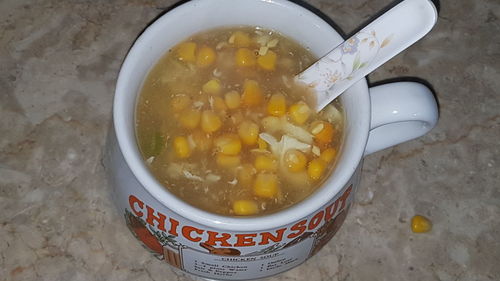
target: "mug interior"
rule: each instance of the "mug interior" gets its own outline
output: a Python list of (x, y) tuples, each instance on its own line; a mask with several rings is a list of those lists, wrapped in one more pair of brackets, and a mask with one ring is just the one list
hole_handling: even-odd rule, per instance
[(135, 137), (135, 110), (137, 97), (149, 71), (168, 50), (191, 35), (206, 30), (222, 27), (243, 25), (258, 26), (278, 31), (288, 37), (292, 38), (311, 51), (315, 56), (320, 57), (342, 42), (342, 38), (330, 25), (308, 10), (291, 2), (280, 0), (194, 0), (175, 8), (158, 19), (144, 31), (131, 48), (121, 68), (116, 86), (113, 113), (115, 130), (119, 146), (129, 167), (138, 180), (151, 195), (174, 212), (200, 224), (235, 231), (264, 230), (294, 222), (312, 213), (332, 199), (348, 181), (355, 171), (362, 157), (368, 136), (370, 113), (368, 89), (365, 78), (358, 82), (342, 95), (341, 99), (346, 115), (346, 123), (342, 148), (336, 167), (331, 175), (320, 188), (303, 201), (276, 213), (257, 217), (239, 218), (218, 215), (201, 210), (186, 203), (171, 193), (158, 182), (149, 171), (141, 157)]

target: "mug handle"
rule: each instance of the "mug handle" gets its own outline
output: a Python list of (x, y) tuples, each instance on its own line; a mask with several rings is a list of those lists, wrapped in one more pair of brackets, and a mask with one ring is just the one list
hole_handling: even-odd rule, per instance
[(370, 88), (371, 108), (371, 117), (370, 130), (367, 143), (364, 154), (365, 156), (381, 150), (422, 136), (428, 132), (436, 125), (438, 118), (438, 109), (436, 101), (430, 89), (421, 83), (413, 82), (395, 82)]

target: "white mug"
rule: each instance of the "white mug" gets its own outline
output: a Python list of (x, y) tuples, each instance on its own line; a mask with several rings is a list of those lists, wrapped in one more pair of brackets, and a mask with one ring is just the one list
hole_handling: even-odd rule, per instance
[(358, 185), (363, 156), (423, 135), (433, 128), (437, 121), (438, 113), (436, 102), (430, 90), (421, 84), (409, 82), (395, 83), (369, 88), (365, 79), (358, 82), (340, 97), (346, 116), (345, 135), (336, 168), (320, 188), (303, 201), (279, 212), (259, 217), (241, 218), (217, 215), (195, 208), (176, 197), (160, 184), (149, 171), (141, 156), (136, 142), (134, 114), (138, 94), (148, 72), (169, 49), (195, 33), (220, 27), (243, 25), (258, 26), (277, 31), (297, 41), (319, 58), (343, 41), (340, 35), (327, 23), (310, 11), (296, 4), (283, 0), (194, 0), (179, 6), (160, 17), (143, 32), (130, 50), (122, 66), (117, 82), (113, 110), (114, 128), (110, 131), (106, 152), (106, 164), (113, 189), (113, 199), (133, 234), (155, 255), (169, 264), (191, 274), (210, 279), (233, 280), (255, 279), (274, 275), (297, 266), (313, 255), (332, 238), (344, 220)]

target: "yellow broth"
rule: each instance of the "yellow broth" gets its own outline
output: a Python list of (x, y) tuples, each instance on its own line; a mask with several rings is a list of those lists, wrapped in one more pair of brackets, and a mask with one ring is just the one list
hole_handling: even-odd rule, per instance
[(276, 32), (254, 27), (235, 27), (212, 30), (192, 36), (171, 49), (161, 58), (148, 75), (139, 96), (136, 111), (136, 134), (141, 153), (152, 173), (169, 191), (190, 204), (204, 210), (223, 215), (244, 216), (268, 214), (283, 209), (304, 199), (317, 188), (334, 167), (342, 139), (344, 119), (341, 105), (336, 100), (320, 113), (314, 113), (304, 98), (308, 95), (306, 87), (294, 83), (293, 77), (315, 61), (315, 57), (305, 48)]

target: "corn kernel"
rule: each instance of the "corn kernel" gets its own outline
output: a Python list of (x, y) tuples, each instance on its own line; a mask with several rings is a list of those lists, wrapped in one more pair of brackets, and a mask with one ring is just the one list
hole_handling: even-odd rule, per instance
[(292, 121), (297, 124), (300, 125), (304, 124), (308, 119), (311, 113), (311, 110), (307, 104), (301, 101), (299, 102), (294, 104), (290, 106), (288, 113)]
[(230, 109), (236, 109), (240, 106), (241, 100), (240, 94), (236, 91), (233, 90), (225, 94), (225, 102), (226, 106)]
[(278, 179), (276, 175), (274, 174), (265, 173), (261, 173), (257, 175), (253, 188), (254, 194), (260, 197), (271, 199), (276, 197), (277, 196), (279, 192), (279, 188)]
[(203, 92), (214, 95), (219, 94), (222, 88), (220, 83), (219, 80), (215, 79), (211, 79), (202, 86), (202, 88)]
[(244, 187), (250, 187), (252, 183), (254, 176), (257, 172), (255, 168), (250, 164), (244, 164), (238, 171), (238, 175), (237, 173), (239, 184), (240, 184)]
[(209, 135), (201, 131), (197, 130), (192, 133), (192, 138), (195, 144), (197, 150), (203, 151), (207, 151), (211, 148), (212, 144), (212, 140)]
[(322, 160), (318, 158), (311, 160), (308, 165), (308, 170), (307, 168), (308, 175), (311, 179), (315, 180), (319, 180), (322, 176), (326, 169), (326, 163)]
[(177, 112), (179, 112), (183, 110), (189, 106), (190, 102), (191, 101), (189, 97), (185, 95), (177, 95), (173, 97), (171, 101), (171, 107), (172, 111)]
[(213, 48), (206, 46), (202, 46), (199, 50), (196, 58), (196, 62), (197, 66), (203, 68), (207, 67), (211, 65), (215, 62), (216, 58), (216, 54)]
[(247, 145), (253, 145), (256, 143), (259, 136), (259, 126), (255, 123), (251, 121), (244, 121), (239, 125), (238, 129), (238, 133), (243, 143)]
[(222, 122), (220, 118), (213, 111), (209, 110), (206, 110), (202, 112), (201, 117), (201, 127), (204, 132), (208, 133), (212, 133), (220, 129), (222, 125)]
[(237, 156), (227, 155), (221, 153), (217, 153), (216, 156), (216, 162), (220, 167), (229, 168), (235, 167), (239, 165), (240, 165), (240, 157), (238, 154)]
[(334, 129), (331, 123), (324, 121), (318, 121), (313, 123), (311, 127), (311, 131), (314, 136), (315, 141), (319, 144), (324, 146), (330, 144), (333, 138), (334, 134)]
[(259, 171), (276, 171), (278, 166), (276, 159), (274, 157), (266, 155), (258, 155), (255, 159), (254, 164), (255, 168)]
[(231, 123), (234, 125), (237, 125), (243, 122), (246, 117), (240, 112), (234, 112), (236, 113), (232, 113), (230, 116)]
[(413, 232), (418, 233), (423, 233), (428, 232), (432, 229), (432, 225), (429, 219), (423, 216), (419, 215), (416, 215), (412, 218), (411, 223), (411, 228)]
[(241, 200), (235, 200), (233, 204), (233, 210), (234, 214), (243, 216), (246, 215), (253, 215), (258, 213), (259, 212), (258, 203), (253, 200), (245, 200), (239, 199)]
[(283, 116), (286, 112), (286, 100), (284, 95), (277, 93), (279, 94), (274, 94), (271, 96), (267, 106), (267, 111), (270, 115), (278, 117)]
[(227, 109), (227, 107), (224, 101), (225, 100), (220, 97), (212, 97), (213, 101), (213, 109), (220, 114), (225, 114), (225, 112)]
[(256, 63), (256, 57), (255, 53), (251, 50), (246, 48), (239, 48), (236, 52), (235, 57), (237, 67), (238, 66), (247, 67), (254, 66)]
[(257, 141), (258, 145), (258, 148), (261, 149), (267, 149), (268, 145), (266, 141), (265, 141), (259, 137), (258, 137)]
[(196, 43), (192, 42), (187, 42), (180, 44), (176, 50), (178, 59), (182, 61), (189, 62), (195, 62), (196, 58), (195, 54), (197, 46)]
[(271, 71), (275, 70), (276, 63), (277, 57), (276, 53), (270, 50), (268, 50), (265, 54), (265, 55), (260, 56), (257, 58), (257, 62), (260, 67), (265, 70)]
[(294, 149), (290, 149), (288, 150), (287, 150), (284, 156), (285, 164), (289, 171), (294, 172), (299, 172), (305, 170), (305, 169), (307, 165), (307, 159), (306, 155), (302, 152), (298, 150)]
[(226, 134), (217, 138), (214, 143), (217, 149), (217, 151), (226, 155), (237, 155), (240, 153), (241, 149), (241, 142), (238, 136), (234, 134)]
[(249, 107), (256, 106), (260, 104), (262, 102), (263, 98), (263, 94), (261, 89), (257, 81), (253, 80), (245, 80), (243, 88), (243, 93), (241, 98), (243, 104)]
[(233, 44), (237, 47), (249, 47), (251, 43), (251, 41), (250, 37), (247, 33), (240, 31), (235, 31), (237, 32), (233, 33), (229, 40), (230, 45), (231, 44)]
[(173, 141), (173, 145), (175, 153), (178, 158), (188, 158), (191, 154), (191, 149), (188, 142), (187, 138), (183, 136), (176, 136)]
[(195, 109), (190, 108), (181, 112), (179, 116), (179, 121), (181, 125), (185, 128), (190, 129), (195, 129), (198, 125), (200, 121), (200, 117), (201, 115), (199, 111)]
[(321, 152), (321, 154), (319, 158), (323, 160), (327, 164), (332, 162), (335, 158), (337, 154), (337, 151), (333, 148), (327, 148)]

